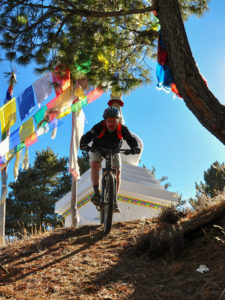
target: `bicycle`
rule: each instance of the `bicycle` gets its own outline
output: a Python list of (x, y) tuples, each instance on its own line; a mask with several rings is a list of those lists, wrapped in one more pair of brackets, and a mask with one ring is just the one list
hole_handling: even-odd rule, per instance
[(105, 159), (107, 165), (102, 169), (101, 192), (101, 196), (99, 205), (100, 217), (100, 223), (103, 224), (103, 230), (105, 234), (109, 233), (111, 229), (113, 216), (113, 205), (117, 199), (117, 176), (116, 178), (117, 169), (112, 167), (112, 161), (113, 155), (117, 153), (122, 152), (126, 155), (133, 154), (138, 154), (132, 152), (134, 151), (127, 149), (119, 149), (97, 148), (90, 147), (85, 151), (93, 151), (91, 152), (99, 151)]

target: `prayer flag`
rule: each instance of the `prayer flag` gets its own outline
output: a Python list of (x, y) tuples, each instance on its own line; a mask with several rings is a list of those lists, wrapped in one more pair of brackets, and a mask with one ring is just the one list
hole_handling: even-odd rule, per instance
[(33, 134), (35, 129), (34, 130), (33, 118), (31, 118), (23, 124), (20, 128), (20, 140), (21, 142), (25, 142), (25, 140)]
[(166, 65), (167, 61), (167, 51), (165, 50), (165, 46), (163, 40), (162, 41), (162, 36), (161, 32), (159, 32), (158, 43), (157, 60), (159, 64), (163, 66)]
[(57, 96), (63, 92), (66, 89), (70, 86), (70, 72), (68, 68), (67, 69), (64, 65), (60, 65), (56, 67), (52, 73), (52, 79), (53, 83), (55, 86), (55, 92)]
[(11, 149), (10, 151), (5, 154), (5, 157), (7, 161), (11, 159), (15, 154), (15, 153), (14, 149)]
[(25, 143), (26, 147), (28, 147), (32, 145), (38, 141), (37, 137), (37, 133), (35, 131), (32, 135), (27, 138), (26, 137)]
[(89, 89), (87, 77), (83, 77), (85, 78), (76, 79), (76, 85), (77, 87), (81, 87), (86, 91), (90, 90)]
[(43, 120), (45, 116), (45, 112), (47, 111), (47, 107), (46, 105), (40, 109), (34, 116), (35, 121), (37, 125)]
[(78, 161), (77, 156), (78, 158), (78, 152), (80, 140), (82, 135), (83, 135), (84, 129), (84, 124), (85, 116), (82, 109), (80, 111), (76, 113), (72, 113), (72, 132), (71, 136), (70, 153), (69, 170), (72, 175), (75, 179), (75, 180), (80, 177), (80, 175)]
[(24, 148), (25, 147), (25, 143), (23, 142), (21, 143), (20, 144), (16, 146), (15, 151), (16, 152), (17, 152)]
[(7, 136), (0, 144), (0, 156), (2, 157), (9, 152), (10, 148), (9, 150), (9, 136)]
[(54, 111), (60, 113), (62, 109), (67, 108), (71, 106), (73, 101), (74, 101), (76, 97), (73, 91), (69, 87), (59, 95), (56, 100), (52, 108)]
[(51, 131), (57, 127), (58, 127), (63, 124), (63, 121), (61, 120), (55, 119), (49, 123), (49, 131)]
[(98, 86), (98, 87), (91, 91), (87, 96), (88, 105), (90, 103), (91, 103), (101, 96), (102, 96), (103, 92), (103, 88), (102, 90), (101, 86)]
[(16, 157), (13, 171), (14, 175), (14, 180), (17, 180), (19, 171), (19, 167), (20, 157), (20, 152), (17, 152), (16, 155)]
[(17, 98), (17, 102), (18, 104), (21, 121), (23, 121), (32, 111), (35, 107), (35, 103), (33, 90), (32, 86), (30, 86), (21, 93), (21, 95)]
[(5, 164), (3, 163), (7, 163), (6, 162), (5, 156), (0, 156), (0, 165)]
[(73, 104), (71, 108), (72, 112), (77, 112), (81, 110), (82, 108), (88, 104), (87, 99), (88, 98), (82, 98), (84, 99), (80, 100)]
[(1, 128), (1, 132), (3, 133), (8, 130), (11, 126), (13, 126), (16, 121), (16, 105), (15, 98), (8, 102), (0, 108), (0, 116)]
[(53, 98), (50, 102), (49, 101), (46, 105), (49, 110), (52, 109), (53, 109), (54, 106), (56, 101), (57, 101), (57, 97)]
[(14, 148), (18, 145), (20, 144), (20, 133), (19, 135), (20, 128), (17, 128), (16, 130), (9, 135), (9, 148), (10, 150)]
[(13, 87), (11, 86), (9, 86), (7, 90), (6, 97), (4, 101), (4, 105), (5, 104), (10, 100), (12, 99), (13, 95)]
[(49, 126), (47, 122), (46, 124), (45, 124), (38, 129), (37, 132), (37, 137), (41, 136), (46, 133), (49, 132)]
[(75, 90), (74, 94), (80, 99), (84, 98), (85, 96), (85, 95), (84, 91), (82, 87), (78, 86)]
[(51, 73), (49, 73), (47, 74), (36, 81), (34, 82), (33, 86), (34, 90), (37, 100), (38, 104), (40, 105), (44, 100), (48, 98), (48, 97), (52, 92), (52, 86), (51, 77)]
[(61, 112), (57, 117), (59, 119), (60, 119), (71, 113), (72, 109), (71, 111), (71, 107), (70, 107), (66, 109)]
[(21, 167), (25, 170), (27, 170), (29, 167), (29, 157), (28, 148), (27, 146), (25, 152), (24, 157), (22, 162), (22, 166)]

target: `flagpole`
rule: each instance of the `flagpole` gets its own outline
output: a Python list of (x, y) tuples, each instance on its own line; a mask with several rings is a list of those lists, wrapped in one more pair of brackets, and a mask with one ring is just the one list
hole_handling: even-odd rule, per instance
[[(0, 213), (0, 245), (4, 245), (5, 243), (5, 227), (6, 211), (6, 207), (7, 187), (7, 183), (8, 175), (7, 164), (6, 167), (2, 170), (1, 175), (2, 181), (1, 194)], [(13, 87), (16, 82), (16, 76), (15, 74), (12, 70), (9, 81), (9, 86), (6, 95), (5, 103), (4, 104), (8, 102), (12, 99), (13, 89)], [(10, 132), (10, 130), (7, 130), (5, 134), (4, 132), (2, 135), (2, 141), (7, 137), (9, 136)]]
[[(72, 128), (71, 133), (70, 154), (69, 171), (70, 171), (72, 179), (71, 196), (71, 225), (73, 228), (77, 227), (79, 218), (77, 208), (77, 183), (80, 176), (78, 161), (78, 151), (79, 147), (80, 139), (83, 134), (84, 128), (84, 115), (82, 109), (80, 111), (76, 112), (72, 112)], [(75, 88), (73, 84), (72, 87), (71, 93), (76, 95), (78, 97), (74, 100), (73, 104), (79, 101), (79, 97)]]
[(77, 226), (77, 180), (73, 178), (75, 177), (71, 175), (72, 177), (72, 181), (71, 198), (71, 221), (72, 221), (71, 223), (73, 228), (76, 228)]

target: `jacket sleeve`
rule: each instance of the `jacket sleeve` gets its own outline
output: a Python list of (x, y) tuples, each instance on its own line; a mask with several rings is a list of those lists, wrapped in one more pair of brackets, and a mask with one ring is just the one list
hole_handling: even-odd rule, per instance
[(80, 141), (80, 145), (88, 145), (95, 137), (99, 135), (102, 127), (101, 122), (97, 124), (92, 128), (92, 129), (82, 136)]
[(138, 143), (135, 137), (131, 135), (131, 134), (127, 127), (123, 125), (122, 126), (122, 135), (124, 139), (125, 139), (127, 143), (130, 147), (131, 149), (136, 148), (138, 147)]

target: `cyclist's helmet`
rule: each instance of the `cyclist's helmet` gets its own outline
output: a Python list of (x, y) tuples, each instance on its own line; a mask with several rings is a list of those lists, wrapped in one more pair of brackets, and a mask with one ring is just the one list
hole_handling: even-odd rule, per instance
[(117, 108), (113, 107), (108, 107), (110, 108), (106, 108), (103, 114), (103, 118), (105, 119), (110, 118), (119, 118), (119, 112)]

